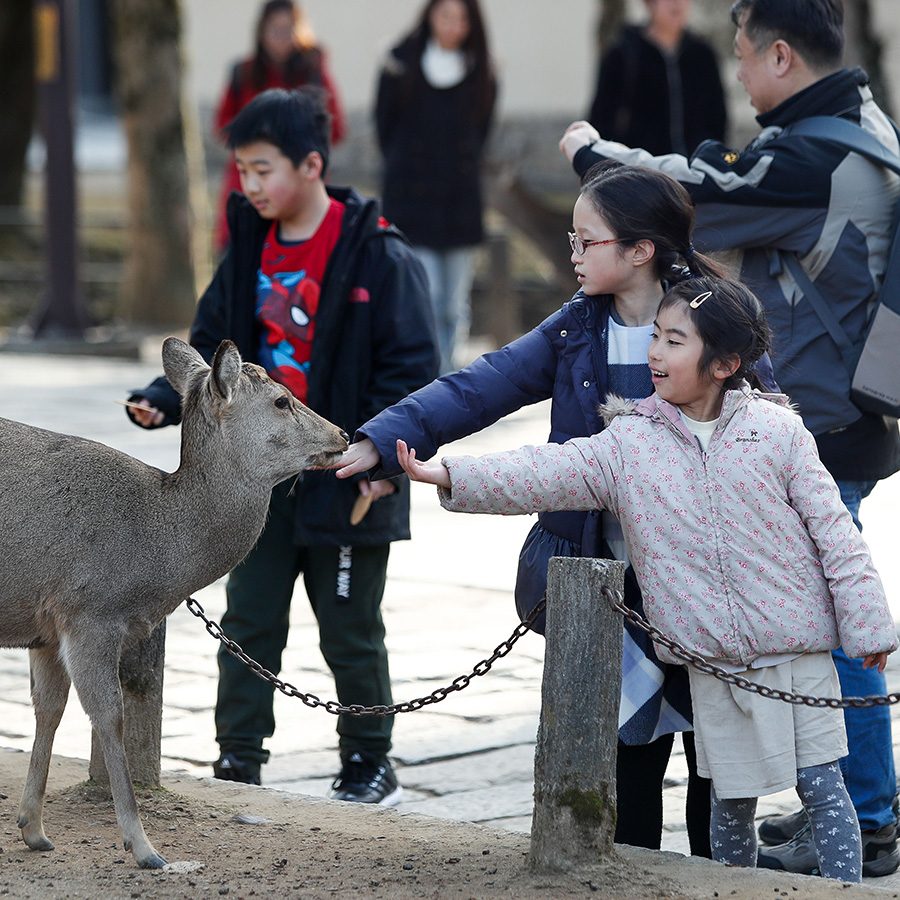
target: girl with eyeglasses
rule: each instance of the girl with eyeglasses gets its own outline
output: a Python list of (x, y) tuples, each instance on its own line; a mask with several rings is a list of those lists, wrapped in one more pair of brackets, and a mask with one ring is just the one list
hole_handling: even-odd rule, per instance
[[(548, 511), (611, 510), (620, 516), (651, 624), (709, 663), (762, 689), (827, 698), (839, 697), (840, 685), (831, 652), (839, 644), (864, 667), (884, 671), (888, 654), (897, 648), (897, 634), (881, 581), (836, 485), (819, 458), (815, 441), (786, 396), (751, 390), (746, 378), (771, 341), (762, 303), (743, 284), (713, 277), (681, 282), (666, 293), (656, 313), (647, 361), (655, 392), (638, 403), (613, 399), (602, 408), (607, 429), (589, 437), (482, 456), (449, 457), (420, 463), (401, 440), (397, 448), (401, 466), (412, 480), (438, 485), (441, 504), (452, 511), (512, 515)], [(714, 860), (747, 868), (758, 865), (754, 817), (758, 797), (795, 787), (806, 813), (818, 869), (823, 877), (857, 884), (863, 875), (860, 826), (838, 763), (848, 750), (842, 710), (812, 707), (750, 693), (692, 665), (688, 667), (693, 707), (698, 771), (712, 778), (711, 846)]]
[[(573, 211), (572, 262), (580, 290), (539, 326), (499, 350), (484, 355), (465, 369), (441, 378), (370, 420), (358, 431), (336, 474), (343, 479), (369, 470), (376, 477), (390, 477), (402, 472), (396, 453), (397, 437), (416, 449), (419, 459), (430, 459), (442, 445), (476, 432), (525, 405), (551, 399), (549, 442), (560, 443), (603, 430), (599, 407), (611, 393), (638, 401), (654, 393), (647, 358), (655, 313), (666, 288), (688, 277), (721, 274), (718, 266), (691, 247), (694, 208), (683, 186), (659, 171), (604, 163), (588, 173)], [(659, 849), (662, 835), (662, 786), (676, 733), (681, 733), (689, 770), (686, 816), (691, 854), (709, 857), (710, 783), (696, 774), (690, 695), (685, 668), (660, 663), (646, 634), (626, 624), (625, 657), (633, 661), (623, 674), (619, 725), (616, 842)], [(624, 541), (618, 522), (610, 515), (596, 511), (541, 512), (520, 553), (515, 602), (522, 618), (535, 607), (545, 592), (547, 563), (552, 556), (581, 556), (626, 559)], [(626, 604), (641, 610), (641, 596), (631, 566), (626, 571)], [(770, 368), (765, 379), (772, 387)]]

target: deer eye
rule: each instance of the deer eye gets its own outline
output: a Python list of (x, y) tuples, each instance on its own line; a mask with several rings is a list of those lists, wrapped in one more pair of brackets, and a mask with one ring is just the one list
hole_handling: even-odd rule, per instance
[(274, 401), (277, 408), (282, 409), (287, 409), (290, 405), (290, 401), (288, 397), (284, 395), (281, 395)]

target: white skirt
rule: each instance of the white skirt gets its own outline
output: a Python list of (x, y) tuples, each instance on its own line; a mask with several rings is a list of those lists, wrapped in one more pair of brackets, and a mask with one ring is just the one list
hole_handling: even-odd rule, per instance
[[(703, 777), (711, 778), (717, 797), (724, 799), (756, 797), (785, 790), (797, 784), (797, 769), (832, 762), (848, 754), (843, 710), (796, 705), (750, 693), (689, 667), (698, 773)], [(840, 685), (830, 652), (799, 655), (796, 659), (773, 666), (746, 670), (738, 674), (751, 681), (775, 689), (819, 697), (841, 697)]]

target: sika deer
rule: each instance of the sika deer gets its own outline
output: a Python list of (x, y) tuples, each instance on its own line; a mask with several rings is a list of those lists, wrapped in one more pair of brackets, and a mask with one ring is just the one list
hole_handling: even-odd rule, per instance
[(223, 341), (211, 367), (186, 343), (169, 337), (162, 346), (165, 374), (184, 399), (180, 467), (173, 473), (162, 472), (101, 444), (0, 419), (0, 646), (29, 648), (36, 735), (18, 820), (25, 843), (33, 850), (53, 849), (43, 830), (42, 808), (54, 734), (66, 705), (71, 680), (98, 736), (103, 750), (117, 816), (125, 844), (142, 868), (159, 868), (166, 863), (146, 837), (139, 816), (123, 744), (123, 703), (117, 668), (124, 641), (146, 635), (191, 594), (232, 569), (252, 547), (263, 527), (272, 487), (302, 470), (331, 463), (347, 446), (345, 433), (301, 404), (257, 366), (242, 361), (234, 344)]

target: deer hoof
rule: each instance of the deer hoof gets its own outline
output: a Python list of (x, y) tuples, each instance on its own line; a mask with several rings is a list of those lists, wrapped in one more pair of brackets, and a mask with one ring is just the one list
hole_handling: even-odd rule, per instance
[(20, 815), (17, 821), (17, 825), (21, 830), (23, 840), (29, 848), (34, 851), (49, 851), (55, 849), (54, 844), (44, 835), (43, 828), (39, 825), (36, 829), (26, 815)]
[(51, 851), (55, 849), (54, 844), (44, 835), (40, 835), (30, 836), (23, 834), (23, 839), (27, 846), (33, 851)]
[(166, 859), (154, 851), (143, 858), (137, 860), (139, 867), (143, 869), (161, 869), (165, 867), (167, 863)]

